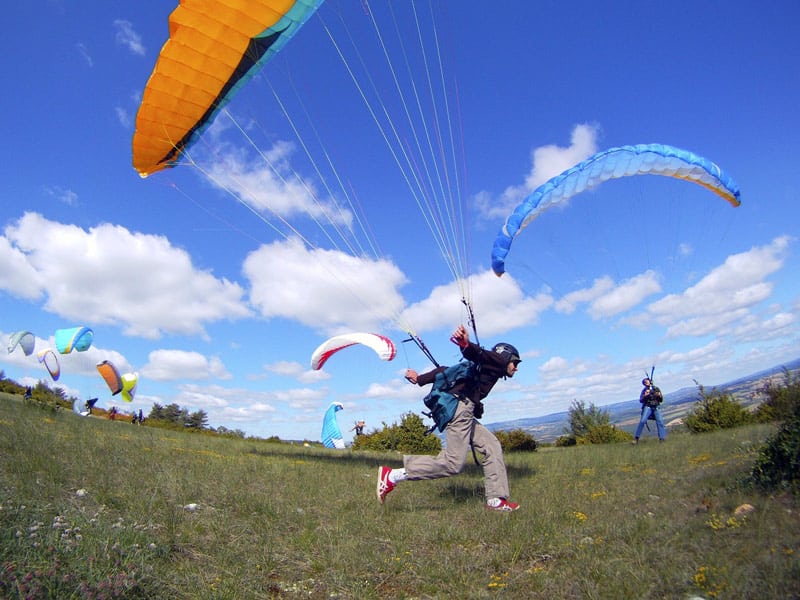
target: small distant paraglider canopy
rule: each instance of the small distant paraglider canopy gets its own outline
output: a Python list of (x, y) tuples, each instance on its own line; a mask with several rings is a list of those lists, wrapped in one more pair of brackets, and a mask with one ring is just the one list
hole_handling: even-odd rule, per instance
[(98, 371), (105, 381), (113, 395), (119, 394), (123, 389), (123, 383), (122, 378), (118, 370), (110, 361), (105, 360), (95, 365)]
[(324, 416), (322, 431), (322, 443), (326, 448), (344, 449), (345, 445), (342, 433), (339, 427), (336, 417), (336, 413), (344, 408), (343, 404), (339, 402), (332, 402), (328, 408)]
[(60, 354), (68, 354), (74, 350), (80, 352), (86, 351), (91, 346), (93, 339), (93, 330), (84, 326), (71, 328), (59, 329), (54, 333), (56, 348)]
[(121, 395), (124, 401), (128, 402), (132, 402), (135, 395), (136, 389), (138, 382), (138, 373), (126, 373), (121, 376), (122, 384)]
[(57, 381), (60, 376), (60, 364), (54, 351), (49, 347), (38, 352), (37, 357), (40, 363), (43, 363), (45, 367), (48, 371), (53, 381)]
[(311, 360), (311, 368), (318, 371), (332, 355), (348, 347), (359, 344), (364, 345), (372, 349), (382, 361), (392, 361), (396, 354), (396, 349), (392, 340), (382, 335), (370, 333), (349, 333), (332, 337), (324, 342), (313, 352)]
[(26, 356), (30, 356), (34, 350), (35, 344), (35, 336), (29, 331), (22, 330), (11, 334), (8, 344), (8, 353), (12, 353), (18, 345), (20, 347)]

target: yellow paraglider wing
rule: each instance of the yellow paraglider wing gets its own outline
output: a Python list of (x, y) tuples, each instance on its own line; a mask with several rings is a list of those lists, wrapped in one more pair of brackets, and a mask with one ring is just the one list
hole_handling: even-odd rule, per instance
[(133, 140), (133, 165), (143, 178), (173, 164), (247, 80), (280, 50), (321, 4), (322, 0), (182, 0), (169, 17), (170, 37), (163, 47), (146, 87), (136, 119), (136, 128)]
[(124, 401), (129, 402), (133, 400), (138, 382), (138, 373), (126, 373), (121, 376), (122, 382), (122, 386), (121, 395)]

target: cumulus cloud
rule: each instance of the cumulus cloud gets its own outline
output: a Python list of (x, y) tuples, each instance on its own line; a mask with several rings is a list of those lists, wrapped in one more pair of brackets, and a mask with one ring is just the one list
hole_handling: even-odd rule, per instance
[(464, 320), (462, 299), (464, 294), (463, 289), (470, 289), (469, 295), (474, 311), (481, 316), (479, 326), (481, 334), (492, 336), (525, 326), (537, 323), (541, 313), (552, 306), (553, 298), (548, 292), (542, 292), (533, 297), (525, 295), (514, 278), (508, 275), (498, 279), (491, 270), (487, 270), (469, 277), (467, 281), (454, 282), (434, 288), (427, 298), (408, 307), (403, 313), (404, 321), (414, 324), (415, 330), (419, 332), (434, 330), (443, 327), (453, 327)]
[(193, 380), (202, 380), (214, 378), (219, 379), (231, 379), (231, 375), (227, 371), (221, 360), (217, 357), (208, 358), (200, 353), (192, 351), (162, 349), (151, 352), (148, 358), (148, 362), (141, 370), (141, 374), (146, 378), (158, 381)]
[(553, 145), (542, 146), (533, 150), (531, 156), (531, 170), (525, 177), (523, 183), (507, 187), (498, 198), (486, 192), (479, 193), (476, 197), (476, 206), (479, 215), (486, 219), (504, 218), (529, 194), (535, 190), (538, 186), (588, 157), (597, 152), (598, 126), (581, 124), (574, 127), (568, 147)]
[(123, 19), (118, 19), (113, 22), (115, 32), (115, 41), (119, 44), (125, 47), (132, 53), (143, 57), (145, 53), (145, 48), (142, 43), (141, 36), (135, 31), (131, 22)]
[(569, 293), (556, 302), (556, 310), (568, 314), (574, 312), (579, 304), (588, 303), (587, 313), (595, 320), (608, 318), (629, 310), (642, 302), (646, 298), (662, 290), (657, 275), (652, 269), (617, 284), (608, 276), (596, 279), (591, 287)]
[(775, 239), (768, 245), (752, 248), (745, 252), (729, 256), (722, 265), (715, 268), (694, 285), (679, 294), (671, 294), (649, 305), (646, 313), (635, 320), (654, 319), (660, 324), (668, 327), (666, 336), (673, 337), (681, 335), (706, 335), (743, 317), (754, 307), (770, 297), (774, 285), (765, 278), (782, 268), (786, 258), (791, 240), (786, 235)]
[(13, 296), (29, 300), (34, 300), (42, 296), (45, 292), (46, 287), (43, 275), (30, 263), (25, 253), (18, 247), (12, 244), (6, 233), (5, 237), (0, 237), (0, 289)]
[[(266, 150), (258, 151), (254, 157), (244, 148), (236, 148), (222, 141), (225, 132), (229, 127), (224, 119), (217, 119), (206, 135), (206, 143), (214, 147), (213, 159), (207, 169), (209, 178), (215, 186), (231, 194), (268, 220), (276, 220), (275, 226), (279, 228), (284, 219), (305, 216), (326, 225), (344, 227), (343, 236), (350, 228), (353, 221), (352, 213), (333, 199), (324, 196), (310, 180), (301, 176), (294, 168), (290, 161), (295, 151), (295, 144), (280, 140)], [(199, 161), (206, 162), (201, 149), (194, 149)]]
[(406, 277), (398, 267), (389, 261), (356, 257), (336, 250), (309, 249), (297, 238), (268, 244), (249, 254), (245, 260), (243, 270), (251, 285), (250, 301), (265, 318), (280, 317), (297, 321), (325, 334), (332, 335), (349, 331), (378, 331), (384, 323), (395, 320), (405, 302), (398, 290), (406, 283)]
[(243, 301), (244, 291), (239, 284), (195, 268), (187, 252), (174, 246), (164, 237), (132, 232), (120, 226), (105, 224), (85, 230), (79, 227), (51, 221), (36, 213), (26, 213), (19, 221), (7, 227), (4, 238), (0, 238), (0, 285), (12, 294), (28, 298), (46, 297), (44, 309), (67, 318), (99, 324), (122, 324), (126, 334), (156, 339), (165, 333), (205, 335), (204, 324), (224, 319), (237, 319), (252, 316), (251, 311)]

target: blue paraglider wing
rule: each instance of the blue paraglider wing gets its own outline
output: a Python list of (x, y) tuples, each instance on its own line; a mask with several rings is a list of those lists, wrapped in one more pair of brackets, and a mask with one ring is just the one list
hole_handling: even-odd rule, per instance
[(67, 354), (75, 350), (79, 352), (85, 351), (91, 346), (93, 339), (93, 330), (84, 326), (61, 329), (56, 330), (54, 335), (56, 348), (60, 354)]
[(324, 416), (322, 431), (322, 442), (324, 446), (329, 448), (344, 449), (345, 447), (343, 436), (336, 419), (336, 412), (344, 408), (342, 404), (338, 402), (333, 402), (328, 408)]
[(688, 151), (661, 144), (643, 144), (641, 145), (616, 147), (598, 153), (545, 182), (530, 194), (511, 214), (497, 236), (492, 251), (492, 269), (498, 277), (505, 272), (505, 261), (514, 238), (534, 219), (548, 208), (573, 196), (611, 179), (645, 174), (666, 176), (686, 180), (705, 187), (717, 194), (735, 207), (740, 205), (740, 191), (734, 180), (713, 162)]

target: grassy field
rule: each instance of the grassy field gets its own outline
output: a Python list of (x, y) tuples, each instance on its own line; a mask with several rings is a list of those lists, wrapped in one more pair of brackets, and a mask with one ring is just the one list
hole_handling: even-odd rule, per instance
[[(472, 463), (460, 476), (436, 481), (402, 483), (382, 507), (375, 499), (375, 476), (378, 464), (400, 465), (400, 456), (357, 453), (166, 431), (27, 406), (17, 397), (0, 395), (0, 596), (14, 598), (174, 598), (199, 599), (310, 598), (799, 598), (800, 585), (800, 523), (796, 501), (784, 496), (763, 496), (741, 484), (760, 444), (774, 428), (759, 426), (703, 435), (672, 434), (664, 445), (646, 436), (637, 448), (627, 444), (546, 449), (506, 457), (513, 497), (523, 505), (517, 513), (493, 514), (483, 508), (481, 470)], [(752, 506), (750, 513), (735, 513), (744, 503)]]

